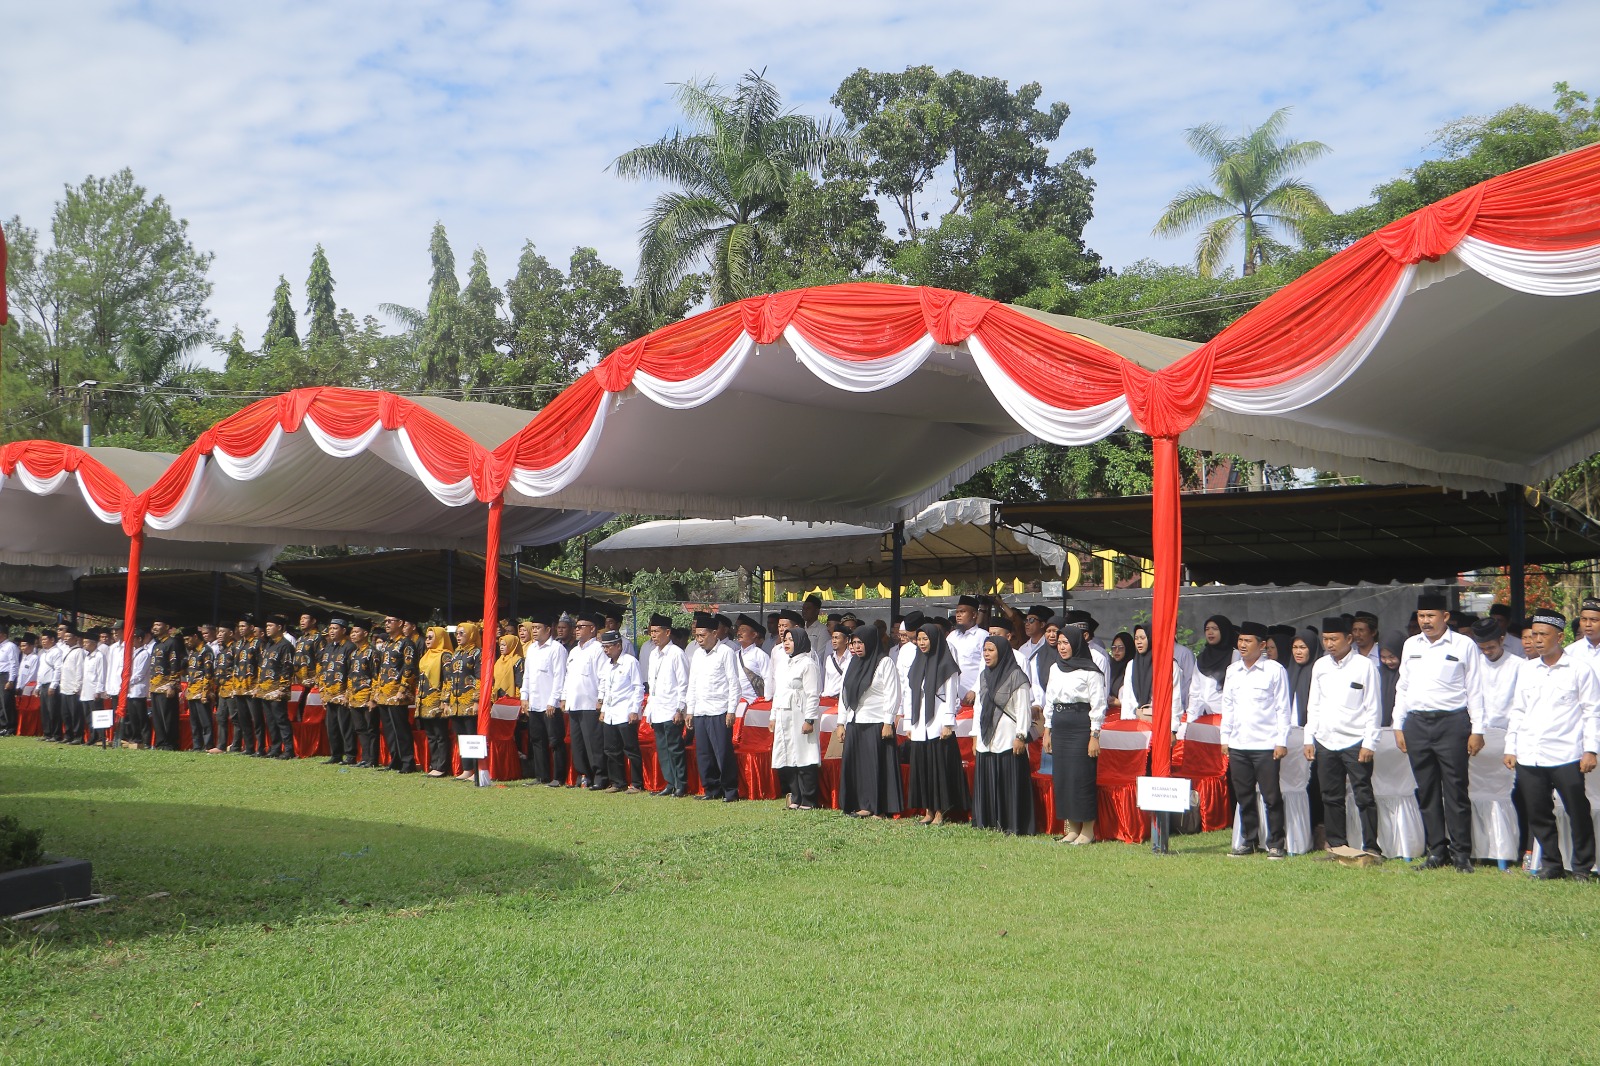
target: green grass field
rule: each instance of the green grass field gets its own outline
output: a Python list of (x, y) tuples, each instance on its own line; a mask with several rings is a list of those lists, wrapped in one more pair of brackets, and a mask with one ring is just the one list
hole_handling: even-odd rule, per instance
[(0, 809), (45, 830), (50, 851), (91, 859), (108, 906), (0, 926), (0, 1061), (7, 1063), (484, 1063), (1129, 1062), (1600, 1062), (1600, 889), (1510, 875), (1415, 871), (1399, 862), (1360, 871), (1317, 859), (1227, 861), (1225, 834), (1178, 838), (1170, 857), (1119, 844), (1075, 849), (974, 831), (789, 812), (772, 803), (713, 804), (510, 785), (485, 791), (455, 782), (227, 757), (58, 747), (29, 738), (0, 741)]

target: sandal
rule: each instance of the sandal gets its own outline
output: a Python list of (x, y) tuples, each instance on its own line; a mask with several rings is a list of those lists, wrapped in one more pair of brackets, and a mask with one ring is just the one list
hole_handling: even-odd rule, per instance
[(790, 801), (786, 809), (791, 810), (797, 810), (801, 809), (799, 805)]
[(435, 770), (431, 770), (427, 772), (426, 776), (430, 778), (441, 778), (445, 776), (443, 772)]

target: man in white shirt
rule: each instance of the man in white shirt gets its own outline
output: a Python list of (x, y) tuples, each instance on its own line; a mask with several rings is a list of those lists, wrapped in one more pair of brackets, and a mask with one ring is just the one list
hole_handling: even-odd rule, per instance
[(6, 622), (0, 622), (0, 736), (11, 736), (18, 730), (18, 718), (15, 700), (17, 693), (16, 681), (19, 674), (21, 653), (18, 644), (10, 639), (10, 627)]
[(850, 656), (848, 649), (849, 633), (841, 626), (828, 634), (828, 650), (824, 652), (821, 669), (822, 679), (821, 696), (837, 698), (840, 693), (844, 675), (848, 667)]
[(20, 671), (16, 681), (16, 690), (18, 694), (25, 695), (33, 694), (28, 690), (36, 686), (39, 656), (37, 635), (30, 632), (21, 635), (18, 639), (18, 646), (20, 654)]
[(58, 629), (66, 649), (62, 656), (57, 691), (67, 744), (83, 744), (86, 725), (80, 718), (79, 696), (83, 682), (85, 653), (81, 645), (81, 636), (75, 628), (67, 626)]
[(738, 770), (735, 758), (732, 729), (740, 693), (740, 682), (735, 654), (718, 640), (716, 618), (702, 611), (694, 616), (695, 648), (690, 652), (686, 701), (693, 724), (698, 767), (703, 788), (701, 799), (733, 802), (738, 799)]
[(523, 685), (520, 697), (523, 712), (527, 717), (531, 776), (552, 787), (565, 787), (568, 770), (567, 743), (567, 725), (560, 705), (565, 682), (568, 652), (553, 635), (554, 618), (547, 614), (539, 614), (526, 623), (530, 641), (524, 649)]
[(1322, 620), (1321, 639), (1325, 654), (1314, 663), (1304, 729), (1306, 758), (1314, 764), (1322, 797), (1326, 841), (1329, 851), (1347, 846), (1346, 785), (1355, 797), (1362, 836), (1361, 850), (1378, 856), (1377, 809), (1372, 783), (1373, 763), (1381, 730), (1382, 706), (1379, 678), (1370, 660), (1355, 649), (1348, 621), (1336, 615)]
[(1356, 652), (1370, 659), (1376, 669), (1381, 669), (1381, 659), (1379, 619), (1374, 613), (1363, 611), (1353, 613), (1350, 629)]
[(1490, 606), (1489, 611), (1490, 616), (1499, 622), (1502, 634), (1502, 638), (1506, 652), (1520, 659), (1526, 659), (1527, 655), (1522, 639), (1512, 632), (1512, 622), (1509, 604), (1494, 603)]
[(827, 626), (820, 620), (821, 598), (814, 593), (806, 597), (802, 604), (801, 611), (802, 628), (806, 631), (813, 653), (818, 659), (819, 664), (824, 664), (830, 648), (830, 633)]
[(1590, 881), (1596, 857), (1594, 831), (1583, 775), (1595, 771), (1600, 744), (1600, 683), (1594, 670), (1586, 668), (1570, 648), (1562, 649), (1566, 621), (1558, 612), (1538, 610), (1527, 633), (1537, 658), (1528, 660), (1518, 674), (1518, 686), (1507, 736), (1505, 765), (1516, 772), (1518, 788), (1526, 804), (1530, 833), (1539, 840), (1542, 853), (1540, 879), (1557, 879), (1564, 876), (1553, 796), (1559, 795), (1570, 818), (1574, 877), (1581, 881)]
[[(149, 718), (148, 711), (150, 692), (152, 642), (143, 628), (136, 625), (134, 631), (134, 646), (126, 704), (128, 719), (138, 724), (143, 730), (141, 743), (149, 743)], [(122, 668), (122, 651), (119, 646), (111, 657), (113, 676), (111, 683), (117, 685), (120, 693), (120, 679)], [(131, 737), (135, 733), (125, 725), (124, 737)]]
[(767, 688), (767, 677), (770, 672), (770, 657), (762, 650), (761, 639), (764, 635), (764, 628), (749, 615), (741, 614), (737, 618), (735, 655), (739, 668), (742, 702), (747, 704), (771, 694)]
[(1473, 625), (1473, 640), (1484, 659), (1479, 665), (1483, 705), (1482, 729), (1508, 729), (1511, 707), (1516, 693), (1519, 668), (1526, 660), (1510, 654), (1504, 643), (1504, 636), (1498, 620), (1491, 616), (1477, 620)]
[(1471, 874), (1471, 814), (1468, 761), (1483, 748), (1482, 656), (1473, 640), (1449, 629), (1447, 604), (1443, 594), (1425, 593), (1418, 598), (1417, 619), (1421, 632), (1403, 644), (1393, 715), (1397, 746), (1407, 754), (1417, 785), (1417, 797), (1423, 820), (1428, 855), (1423, 869), (1441, 868), (1452, 863), (1457, 871)]
[(682, 798), (688, 795), (685, 739), (688, 670), (685, 652), (672, 641), (672, 619), (665, 615), (655, 614), (650, 618), (649, 631), (651, 654), (649, 659), (647, 715), (655, 738), (657, 758), (664, 785), (655, 795)]
[(602, 667), (599, 685), (599, 698), (605, 756), (611, 792), (639, 793), (643, 791), (642, 753), (637, 738), (645, 687), (639, 671), (637, 658), (624, 652), (625, 642), (617, 629), (601, 633), (600, 642), (607, 661)]
[(1576, 659), (1586, 664), (1592, 669), (1600, 669), (1600, 600), (1591, 598), (1583, 600), (1578, 617), (1579, 638), (1567, 645), (1566, 650), (1571, 651)]
[(63, 651), (58, 644), (55, 632), (45, 627), (39, 636), (38, 669), (36, 687), (40, 702), (43, 740), (53, 742), (64, 740), (64, 722), (55, 691)]
[[(85, 633), (82, 640), (83, 661), (82, 678), (79, 693), (79, 704), (78, 719), (86, 727), (92, 726), (92, 711), (99, 709), (106, 694), (106, 661), (104, 656), (99, 654), (99, 642), (94, 634)], [(102, 737), (102, 730), (93, 730), (90, 742), (98, 742)]]
[(977, 624), (979, 605), (975, 596), (960, 596), (954, 612), (955, 626), (947, 636), (947, 642), (960, 671), (959, 689), (963, 705), (971, 706), (977, 680), (983, 669), (983, 648), (988, 633)]
[(578, 642), (568, 654), (561, 702), (568, 717), (573, 766), (579, 776), (578, 786), (598, 791), (608, 786), (604, 766), (603, 738), (598, 709), (600, 671), (606, 658), (597, 637), (604, 620), (596, 614), (575, 618), (573, 629)]
[(1286, 834), (1279, 762), (1287, 753), (1292, 699), (1284, 667), (1263, 655), (1269, 631), (1262, 623), (1247, 621), (1240, 623), (1238, 643), (1241, 659), (1228, 668), (1221, 699), (1221, 741), (1228, 761), (1230, 788), (1238, 808), (1242, 842), (1230, 851), (1230, 858), (1253, 855), (1261, 828), (1256, 798), (1258, 789), (1267, 813), (1267, 855), (1270, 860), (1286, 858)]

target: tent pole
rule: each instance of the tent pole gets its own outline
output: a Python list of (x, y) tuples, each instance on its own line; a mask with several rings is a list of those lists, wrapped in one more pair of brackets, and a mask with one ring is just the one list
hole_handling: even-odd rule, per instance
[(520, 546), (513, 556), (512, 579), (510, 591), (510, 609), (514, 628), (520, 620)]
[[(1151, 689), (1152, 704), (1151, 775), (1158, 777), (1171, 776), (1171, 718), (1176, 709), (1172, 706), (1175, 639), (1181, 571), (1182, 545), (1179, 454), (1177, 436), (1152, 437), (1153, 463), (1152, 533), (1154, 574), (1152, 610), (1153, 655)], [(1168, 818), (1165, 812), (1152, 815), (1152, 844), (1157, 853), (1166, 853)]]
[(125, 717), (127, 696), (130, 688), (135, 646), (133, 638), (138, 602), (139, 580), (142, 561), (142, 551), (145, 535), (141, 521), (140, 528), (130, 538), (123, 631), (123, 655), (121, 667), (121, 684), (117, 699), (117, 716), (119, 720)]
[(587, 534), (583, 535), (582, 542), (581, 581), (580, 598), (580, 613), (586, 613), (588, 608), (588, 552), (589, 546)]
[(254, 611), (257, 624), (265, 624), (261, 622), (263, 593), (263, 573), (259, 566), (254, 570), (255, 580)]
[(1508, 535), (1509, 545), (1508, 562), (1508, 597), (1512, 621), (1519, 624), (1526, 616), (1525, 588), (1526, 566), (1526, 541), (1525, 488), (1519, 484), (1508, 484)]
[(446, 585), (445, 608), (445, 626), (452, 625), (455, 617), (453, 581), (455, 560), (456, 554), (455, 549), (447, 549), (445, 560), (445, 581)]
[(637, 596), (635, 592), (630, 591), (630, 602), (629, 606), (631, 618), (632, 632), (632, 639), (635, 643), (639, 634), (637, 603)]
[(81, 577), (74, 577), (73, 584), (72, 606), (71, 611), (73, 628), (81, 627), (80, 609), (81, 591)]
[(220, 606), (222, 587), (222, 571), (213, 571), (213, 581), (212, 626), (214, 630), (220, 625)]
[[(494, 663), (498, 656), (498, 592), (499, 578), (498, 559), (500, 547), (503, 507), (503, 493), (489, 503), (486, 543), (486, 563), (483, 593), (482, 657), (481, 661), (477, 722), (478, 733), (486, 738), (489, 734), (490, 712), (494, 697), (492, 680)], [(479, 782), (487, 781), (488, 762), (486, 758), (479, 763), (479, 768), (486, 772), (478, 775)]]
[(890, 638), (891, 642), (897, 639), (895, 635), (901, 610), (901, 596), (904, 577), (903, 568), (904, 520), (896, 520), (891, 532), (892, 551), (890, 613), (889, 624), (891, 628)]

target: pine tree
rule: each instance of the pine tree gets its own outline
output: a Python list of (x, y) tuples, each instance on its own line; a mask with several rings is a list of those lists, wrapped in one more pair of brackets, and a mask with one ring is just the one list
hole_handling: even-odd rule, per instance
[(337, 309), (333, 295), (335, 285), (327, 258), (322, 246), (319, 242), (315, 247), (307, 283), (307, 313), (309, 321), (308, 344), (313, 347), (338, 341), (340, 337)]
[(455, 260), (442, 222), (436, 222), (430, 238), (430, 256), (432, 267), (429, 296), (420, 354), (424, 381), (431, 387), (453, 389), (460, 386), (460, 345), (458, 335), (458, 321), (460, 309), (459, 284), (455, 271)]
[(280, 275), (279, 282), (274, 294), (273, 304), (269, 314), (269, 322), (262, 344), (262, 353), (268, 353), (276, 344), (287, 341), (298, 347), (299, 343), (295, 313), (292, 304), (291, 288), (284, 275)]
[(474, 387), (493, 381), (495, 374), (496, 364), (501, 357), (499, 346), (505, 331), (499, 312), (504, 302), (504, 295), (490, 280), (485, 253), (481, 247), (474, 251), (467, 285), (462, 291), (459, 303), (459, 335), (462, 353)]

